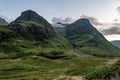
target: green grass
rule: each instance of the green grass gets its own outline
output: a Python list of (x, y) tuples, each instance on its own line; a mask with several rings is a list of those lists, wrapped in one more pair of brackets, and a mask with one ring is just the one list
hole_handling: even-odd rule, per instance
[[(84, 76), (88, 79), (94, 78), (99, 78), (100, 75), (99, 74), (102, 70), (104, 64), (105, 66), (108, 61), (108, 59), (98, 58), (99, 57), (108, 57), (107, 52), (105, 51), (103, 46), (99, 46), (100, 48), (96, 47), (97, 43), (101, 41), (99, 41), (92, 38), (94, 37), (90, 35), (81, 36), (83, 37), (78, 39), (75, 38), (80, 37), (80, 35), (69, 36), (68, 38), (72, 38), (74, 39), (70, 41), (72, 41), (75, 43), (70, 44), (66, 39), (58, 34), (53, 30), (51, 25), (47, 23), (46, 24), (44, 23), (40, 24), (38, 20), (38, 23), (29, 21), (23, 21), (25, 22), (13, 23), (8, 26), (1, 26), (0, 29), (0, 80), (51, 80), (57, 78), (61, 75), (73, 75)], [(21, 27), (17, 29), (19, 30), (14, 30), (15, 27), (16, 29), (16, 26), (20, 26)], [(110, 50), (115, 51), (115, 49), (114, 48), (110, 48)], [(94, 72), (97, 72), (96, 76), (90, 76), (95, 74)], [(105, 67), (106, 72), (111, 70), (111, 66), (109, 70), (108, 71)], [(77, 49), (78, 53), (73, 49), (74, 48)], [(90, 50), (94, 49), (94, 53), (90, 53), (93, 52)], [(83, 53), (79, 54), (81, 50), (82, 52)], [(89, 55), (87, 54), (92, 55), (92, 56), (87, 56)], [(94, 43), (90, 42), (95, 42), (95, 45)], [(108, 52), (110, 52), (109, 49)], [(96, 56), (98, 57), (94, 57), (94, 56)], [(90, 46), (95, 46), (93, 47)], [(104, 78), (103, 76), (101, 77)]]
[[(101, 79), (108, 80), (112, 78), (115, 78), (115, 80), (118, 80), (120, 79), (120, 61), (117, 62), (111, 65), (107, 66), (106, 66), (95, 68), (96, 69), (90, 72), (90, 73), (85, 76), (88, 80), (95, 79)], [(117, 79), (117, 78), (118, 78), (119, 79)]]
[[(37, 54), (29, 55), (28, 55), (20, 57), (13, 59), (15, 58), (3, 59), (1, 57), (0, 62), (0, 79), (11, 80), (17, 80), (15, 79), (19, 80), (23, 79), (27, 80), (28, 79), (33, 80), (31, 79), (35, 80), (33, 79), (40, 80), (51, 80), (59, 76), (60, 75), (70, 75), (69, 72), (69, 71), (74, 70), (76, 71), (70, 72), (71, 73), (73, 73), (78, 70), (80, 71), (80, 69), (83, 71), (85, 71), (85, 67), (87, 71), (88, 69), (86, 68), (89, 68), (99, 66), (105, 64), (105, 62), (108, 60), (103, 60), (98, 58), (94, 58), (94, 59), (91, 57), (76, 57), (74, 54), (70, 53), (66, 53), (66, 52), (70, 52), (68, 51), (67, 51), (64, 53), (71, 58), (61, 59), (57, 59), (55, 60), (46, 58), (39, 56), (35, 55)], [(8, 55), (9, 56), (12, 54), (3, 54), (3, 53), (0, 55), (4, 56)], [(12, 55), (12, 57), (14, 56), (16, 55)], [(97, 62), (99, 61), (100, 63)], [(84, 66), (84, 70), (83, 68)], [(48, 50), (47, 51), (48, 53)]]

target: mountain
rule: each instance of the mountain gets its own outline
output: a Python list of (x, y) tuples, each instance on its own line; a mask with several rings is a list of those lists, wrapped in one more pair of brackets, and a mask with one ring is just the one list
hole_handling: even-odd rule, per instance
[(84, 19), (80, 19), (71, 24), (66, 27), (66, 29), (65, 34), (66, 32), (65, 38), (67, 38), (69, 42), (73, 45), (73, 48), (78, 49), (80, 52), (85, 53), (91, 55), (97, 56), (100, 57), (104, 57), (108, 56), (110, 57), (115, 56), (120, 54), (119, 49), (111, 44), (111, 43), (107, 41), (101, 33), (97, 31), (97, 29), (92, 26), (88, 19), (82, 18)]
[(119, 48), (120, 48), (120, 41), (118, 40), (114, 40), (116, 41), (111, 41), (112, 44)]
[(56, 32), (63, 36), (65, 36), (66, 35), (65, 30), (66, 30), (66, 26), (70, 25), (68, 24), (64, 24), (60, 22), (59, 22), (55, 24), (53, 24), (53, 28), (54, 28)]
[[(112, 59), (119, 56), (119, 49), (111, 44), (90, 24), (89, 20), (85, 19), (80, 19), (75, 22), (71, 24), (69, 24), (64, 27), (53, 28), (53, 26), (45, 19), (34, 11), (30, 10), (28, 10), (23, 12), (22, 13), (16, 20), (12, 22), (8, 25), (0, 26), (0, 80), (55, 80), (61, 80), (65, 79), (66, 80), (72, 79), (75, 77), (74, 76), (81, 79), (82, 77), (88, 79), (86, 80), (101, 79), (110, 80), (111, 76), (115, 76), (116, 71), (119, 71), (119, 63), (118, 61), (118, 65), (112, 66), (112, 64), (117, 62), (116, 58), (113, 62)], [(106, 58), (99, 58), (101, 57), (108, 57)], [(60, 23), (59, 23), (59, 25), (64, 25)], [(57, 32), (58, 30), (59, 28), (59, 32)]]
[[(27, 49), (32, 48), (32, 49), (37, 47), (40, 48), (54, 48), (52, 49), (66, 48), (64, 49), (68, 48), (69, 43), (68, 43), (66, 39), (60, 35), (56, 33), (51, 24), (47, 22), (48, 21), (41, 16), (35, 12), (31, 10), (29, 10), (22, 12), (22, 13), (16, 20), (12, 22), (7, 26), (1, 26), (0, 33), (1, 33), (0, 36), (1, 36), (0, 47), (1, 50), (0, 51), (7, 52), (14, 52), (19, 51), (19, 52), (23, 51), (20, 49)], [(4, 43), (6, 44), (3, 44)]]
[(0, 26), (3, 25), (8, 25), (8, 22), (4, 19), (0, 18)]
[(21, 16), (16, 19), (16, 20), (11, 23), (10, 24), (11, 29), (16, 32), (20, 34), (25, 38), (28, 39), (26, 38), (31, 39), (42, 40), (54, 37), (55, 35), (56, 37), (56, 34), (51, 24), (48, 23), (47, 20), (46, 20), (42, 17), (40, 16), (35, 12), (31, 10), (26, 10), (28, 11), (22, 12)]

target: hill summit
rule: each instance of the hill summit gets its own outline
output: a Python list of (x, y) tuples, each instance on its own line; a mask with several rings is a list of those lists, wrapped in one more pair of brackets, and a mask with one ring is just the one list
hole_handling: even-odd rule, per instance
[(45, 19), (34, 11), (30, 10), (28, 10), (21, 13), (21, 17), (20, 15), (15, 21), (12, 22), (16, 23), (26, 21), (31, 21), (39, 23), (43, 25), (45, 25), (47, 23), (48, 24), (47, 20)]

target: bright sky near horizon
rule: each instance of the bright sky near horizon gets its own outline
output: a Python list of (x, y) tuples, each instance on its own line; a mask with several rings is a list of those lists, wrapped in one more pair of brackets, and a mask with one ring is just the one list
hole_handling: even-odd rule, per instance
[[(36, 11), (39, 14), (44, 17), (50, 22), (52, 22), (52, 18), (55, 17), (60, 17), (64, 18), (69, 17), (75, 20), (80, 18), (81, 15), (85, 15), (88, 16), (93, 17), (99, 20), (99, 22), (104, 23), (114, 23), (114, 20), (120, 19), (120, 15), (117, 10), (117, 9), (120, 5), (120, 0), (0, 0), (0, 16), (1, 16), (7, 19), (9, 22), (12, 21), (20, 15), (21, 13), (22, 12), (29, 9)], [(113, 40), (115, 39), (120, 40), (118, 33), (117, 36), (113, 38), (109, 35), (105, 35), (108, 40)], [(118, 21), (119, 22), (120, 24), (120, 21)], [(111, 35), (113, 35), (112, 33)], [(107, 37), (108, 36), (110, 37)]]

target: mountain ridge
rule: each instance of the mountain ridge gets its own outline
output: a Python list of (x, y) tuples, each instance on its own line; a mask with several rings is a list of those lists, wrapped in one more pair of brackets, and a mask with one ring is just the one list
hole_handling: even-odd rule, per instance
[[(117, 53), (119, 56), (119, 49), (113, 45), (108, 41), (107, 41), (101, 33), (97, 31), (97, 29), (93, 27), (93, 26), (88, 19), (82, 18), (83, 19), (79, 19), (71, 24), (70, 24), (64, 28), (65, 30), (65, 31), (63, 30), (59, 28), (57, 29), (59, 29), (58, 31), (59, 34), (64, 33), (64, 37), (68, 39), (68, 41), (72, 44), (74, 48), (79, 48), (80, 52), (86, 53), (90, 55), (105, 57), (106, 56), (115, 56)], [(63, 31), (59, 31), (60, 30), (61, 30)]]

